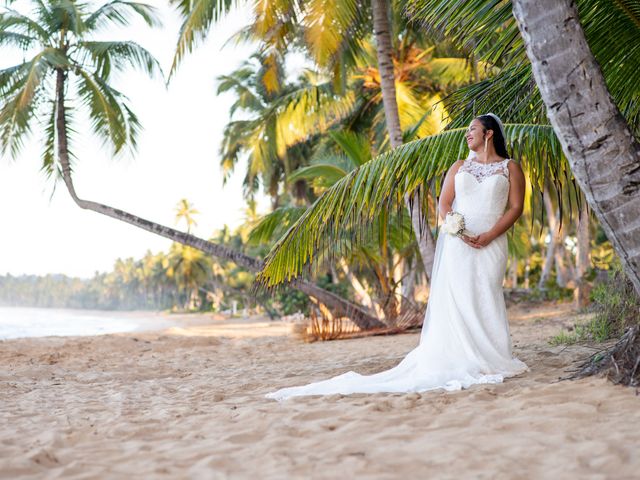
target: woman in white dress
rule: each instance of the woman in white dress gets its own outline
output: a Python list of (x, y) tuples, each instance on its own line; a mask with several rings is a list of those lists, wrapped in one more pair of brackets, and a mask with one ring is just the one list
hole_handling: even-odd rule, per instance
[(439, 202), (439, 214), (449, 221), (448, 214), (456, 212), (464, 216), (465, 232), (459, 235), (438, 234), (430, 293), (419, 343), (396, 367), (371, 375), (363, 375), (350, 371), (329, 379), (300, 386), (284, 388), (267, 394), (267, 398), (282, 400), (293, 396), (389, 392), (420, 392), (436, 389), (457, 390), (474, 384), (502, 382), (504, 378), (527, 371), (527, 366), (513, 356), (502, 286), (507, 260), (507, 242), (506, 233), (522, 213), (525, 183), (521, 166), (508, 158), (503, 127), (499, 118), (491, 113), (474, 118), (467, 131), (466, 138), (470, 153), (467, 159), (457, 161), (446, 174)]

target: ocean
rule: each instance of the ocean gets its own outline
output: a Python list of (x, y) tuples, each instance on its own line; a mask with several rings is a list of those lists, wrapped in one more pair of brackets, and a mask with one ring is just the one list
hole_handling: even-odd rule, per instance
[(174, 324), (155, 312), (129, 312), (38, 308), (14, 307), (0, 307), (0, 340), (29, 337), (58, 336), (85, 336), (125, 332), (162, 329), (170, 327)]

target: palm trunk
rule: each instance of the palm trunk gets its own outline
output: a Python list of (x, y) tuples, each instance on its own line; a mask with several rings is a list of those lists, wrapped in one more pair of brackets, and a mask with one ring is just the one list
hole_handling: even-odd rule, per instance
[(355, 292), (356, 300), (361, 304), (370, 310), (374, 311), (377, 318), (383, 320), (385, 317), (384, 311), (380, 305), (372, 299), (366, 288), (349, 268), (348, 264), (344, 258), (340, 258), (339, 264), (347, 279), (350, 283)]
[(403, 301), (402, 290), (406, 260), (397, 253), (394, 253), (391, 259), (392, 261), (391, 272), (394, 285), (394, 292), (397, 304), (396, 309), (396, 315), (400, 315), (403, 308)]
[(550, 197), (549, 191), (545, 185), (543, 193), (543, 203), (547, 216), (549, 227), (549, 235), (550, 239), (547, 247), (545, 259), (538, 285), (539, 290), (545, 288), (546, 283), (551, 273), (553, 266), (555, 255), (558, 233), (558, 224), (557, 220)]
[(575, 291), (575, 297), (576, 305), (579, 309), (585, 307), (589, 301), (589, 285), (585, 278), (590, 266), (590, 243), (589, 220), (589, 212), (587, 204), (583, 200), (580, 211), (580, 218), (578, 222), (577, 243), (576, 266), (576, 281), (577, 287)]
[[(372, 0), (373, 22), (378, 64), (386, 123), (392, 148), (396, 148), (402, 145), (403, 141), (396, 98), (395, 79), (393, 60), (393, 48), (391, 38), (391, 26), (388, 11), (388, 0)], [(430, 279), (435, 255), (435, 243), (427, 222), (427, 218), (423, 217), (423, 213), (416, 194), (411, 202), (408, 196), (404, 199), (412, 220), (412, 224), (426, 274)]]
[(417, 277), (417, 273), (413, 261), (406, 261), (406, 269), (407, 273), (405, 274), (403, 279), (401, 293), (403, 300), (401, 311), (403, 313), (408, 310), (411, 304), (415, 303), (415, 290)]
[[(81, 208), (91, 210), (135, 226), (185, 245), (193, 247), (211, 255), (229, 260), (250, 271), (257, 272), (262, 268), (262, 261), (225, 247), (177, 230), (164, 226), (129, 213), (100, 203), (81, 199), (77, 195), (72, 180), (68, 151), (67, 134), (64, 99), (65, 73), (62, 69), (57, 69), (56, 86), (57, 103), (56, 108), (56, 124), (58, 144), (58, 155), (65, 185), (74, 202)], [(333, 310), (334, 315), (342, 315), (348, 317), (362, 329), (382, 327), (386, 326), (356, 305), (340, 297), (313, 284), (302, 281), (292, 282), (292, 286), (323, 303), (329, 308)]]
[(515, 254), (513, 256), (512, 254), (509, 270), (510, 287), (513, 289), (517, 288), (518, 273), (517, 268), (518, 267), (517, 258)]
[(547, 108), (547, 113), (569, 162), (574, 176), (607, 236), (611, 240), (624, 268), (636, 291), (640, 294), (640, 144), (636, 141), (610, 95), (600, 68), (588, 46), (574, 2), (570, 0), (513, 0), (513, 10), (526, 46), (536, 82)]

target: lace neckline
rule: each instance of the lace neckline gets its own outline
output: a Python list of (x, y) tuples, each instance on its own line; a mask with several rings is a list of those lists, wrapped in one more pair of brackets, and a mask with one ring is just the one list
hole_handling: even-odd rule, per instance
[(485, 166), (489, 166), (493, 165), (502, 164), (508, 162), (510, 159), (507, 158), (500, 161), (487, 163), (481, 162), (475, 159), (475, 157), (472, 157), (467, 160), (477, 164)]
[(472, 158), (469, 158), (464, 161), (463, 165), (459, 168), (459, 172), (466, 172), (474, 176), (477, 181), (481, 182), (487, 178), (496, 175), (500, 175), (508, 179), (509, 177), (508, 163), (511, 159), (507, 158), (498, 162), (493, 162), (485, 164), (477, 161)]

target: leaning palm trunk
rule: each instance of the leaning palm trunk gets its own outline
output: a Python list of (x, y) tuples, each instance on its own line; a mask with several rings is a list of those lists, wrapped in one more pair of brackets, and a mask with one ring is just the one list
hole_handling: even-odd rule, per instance
[(545, 259), (538, 285), (538, 289), (543, 289), (551, 274), (555, 257), (556, 248), (559, 236), (557, 215), (554, 211), (548, 188), (545, 185), (543, 193), (543, 202), (549, 226), (549, 243), (547, 247)]
[[(257, 272), (262, 268), (264, 262), (228, 248), (171, 228), (164, 226), (129, 213), (100, 203), (81, 199), (77, 195), (72, 180), (68, 149), (64, 96), (66, 78), (64, 70), (57, 68), (56, 83), (56, 123), (58, 138), (58, 154), (65, 186), (74, 201), (79, 207), (97, 212), (118, 220), (122, 221), (185, 245), (193, 247), (211, 255), (229, 260), (250, 271)], [(308, 282), (300, 281), (293, 281), (291, 286), (318, 300), (332, 310), (333, 314), (348, 317), (360, 328), (365, 329), (384, 327), (382, 323), (370, 315), (358, 306), (334, 294)]]
[(588, 46), (574, 2), (570, 0), (513, 0), (513, 10), (525, 43), (536, 81), (547, 109), (547, 113), (569, 162), (574, 176), (607, 236), (611, 240), (636, 291), (640, 294), (640, 145), (631, 133), (625, 120), (612, 100), (600, 68)]
[[(403, 144), (403, 140), (396, 97), (395, 78), (392, 52), (393, 48), (391, 38), (391, 24), (389, 20), (387, 0), (372, 0), (373, 23), (383, 103), (387, 128), (392, 148), (396, 148)], [(406, 197), (405, 201), (410, 214), (414, 231), (426, 274), (430, 279), (435, 253), (435, 243), (432, 235), (428, 227), (427, 217), (424, 216), (416, 194), (413, 199)]]
[(365, 307), (374, 312), (377, 319), (384, 321), (385, 317), (385, 313), (380, 304), (372, 299), (366, 288), (358, 278), (354, 275), (343, 256), (338, 262), (345, 276), (352, 286), (355, 292), (357, 301)]
[(577, 308), (583, 308), (589, 303), (589, 285), (586, 278), (590, 265), (590, 243), (589, 220), (589, 212), (587, 204), (583, 200), (580, 211), (580, 217), (578, 222), (576, 264), (576, 288), (574, 296)]

